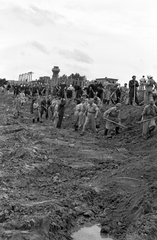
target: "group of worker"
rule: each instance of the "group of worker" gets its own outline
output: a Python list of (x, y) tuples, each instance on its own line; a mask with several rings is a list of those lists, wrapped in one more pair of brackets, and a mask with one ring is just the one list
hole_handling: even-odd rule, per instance
[[(94, 133), (98, 132), (96, 127), (97, 123), (96, 121), (99, 115), (102, 111), (100, 102), (101, 100), (97, 97), (93, 97), (95, 98), (87, 100), (82, 98), (82, 102), (80, 104), (76, 105), (75, 110), (74, 117), (75, 115), (75, 130), (81, 129), (82, 128), (81, 134), (82, 136), (85, 132), (86, 128), (89, 123), (91, 123), (91, 127)], [(109, 132), (111, 132), (117, 135), (118, 134), (121, 127), (127, 129), (127, 127), (121, 124), (122, 117), (121, 112), (122, 108), (122, 104), (121, 103), (117, 103), (116, 105), (111, 107), (105, 111), (104, 111), (103, 115), (103, 119), (105, 122), (104, 136), (107, 136)], [(150, 99), (148, 104), (145, 105), (142, 113), (141, 120), (141, 122), (143, 125), (142, 135), (144, 139), (148, 139), (152, 134), (156, 127), (155, 119), (157, 118), (157, 107), (155, 104), (153, 99)]]
[[(139, 80), (139, 83), (136, 79), (136, 75), (132, 76), (132, 80), (129, 81), (129, 101), (132, 106), (133, 102), (139, 105), (138, 96), (137, 97), (137, 92), (141, 93), (142, 91), (144, 100), (143, 102), (144, 104), (148, 104), (150, 99), (151, 99), (155, 100), (157, 96), (157, 84), (153, 78), (153, 76), (148, 75), (146, 79), (145, 76), (141, 76), (143, 77)], [(138, 90), (140, 91), (137, 91)]]
[[(40, 96), (38, 92), (33, 94), (31, 104), (32, 121), (33, 123), (41, 121), (45, 112), (45, 119), (50, 119), (57, 128), (60, 128), (63, 120), (66, 103), (69, 95), (76, 103), (76, 105), (74, 108), (74, 127), (75, 131), (81, 131), (82, 136), (85, 132), (89, 123), (91, 123), (91, 127), (94, 133), (98, 132), (98, 129), (102, 116), (105, 122), (105, 126), (104, 135), (107, 136), (109, 132), (113, 132), (114, 129), (115, 134), (119, 134), (119, 129), (123, 126), (121, 122), (121, 113), (122, 105), (121, 101), (111, 102), (115, 105), (110, 107), (105, 111), (103, 112), (104, 101), (101, 98), (101, 86), (95, 87), (97, 85), (94, 85), (96, 91), (93, 90), (92, 86), (83, 91), (79, 86), (76, 90), (75, 99), (74, 96), (74, 89), (71, 85), (66, 91), (66, 86), (61, 86), (59, 89), (59, 94), (54, 96), (50, 95), (48, 97), (44, 96)], [(131, 105), (133, 102), (137, 105), (139, 105), (137, 94), (137, 90), (138, 86), (142, 92), (144, 89), (144, 100), (145, 106), (142, 115), (142, 119), (143, 129), (142, 134), (143, 138), (147, 139), (151, 135), (155, 128), (155, 118), (157, 115), (157, 108), (154, 102), (153, 95), (154, 89), (156, 91), (157, 85), (152, 76), (147, 76), (147, 81), (143, 76), (139, 84), (137, 80), (136, 81), (136, 76), (132, 76), (132, 80), (129, 81), (129, 101)], [(14, 106), (18, 117), (20, 110), (20, 106), (24, 104), (27, 100), (23, 91), (15, 97)]]

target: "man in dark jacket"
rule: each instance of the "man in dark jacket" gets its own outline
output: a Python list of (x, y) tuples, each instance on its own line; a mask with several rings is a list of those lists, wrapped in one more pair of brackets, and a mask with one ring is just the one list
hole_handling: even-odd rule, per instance
[(41, 106), (40, 115), (42, 119), (42, 116), (45, 112), (45, 118), (47, 119), (48, 118), (47, 109), (47, 102), (45, 96), (44, 96), (41, 102)]
[(136, 104), (139, 105), (138, 99), (137, 96), (137, 87), (139, 87), (139, 84), (137, 80), (136, 81), (136, 76), (132, 76), (132, 80), (129, 81), (129, 101), (132, 106), (133, 100), (135, 100)]
[(65, 107), (66, 101), (64, 98), (62, 98), (58, 107), (58, 119), (57, 128), (61, 128), (61, 125), (63, 120)]

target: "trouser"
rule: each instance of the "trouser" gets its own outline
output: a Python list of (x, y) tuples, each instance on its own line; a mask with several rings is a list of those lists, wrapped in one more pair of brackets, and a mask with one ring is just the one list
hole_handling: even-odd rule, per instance
[(35, 101), (35, 99), (32, 99), (31, 105), (30, 108), (30, 113), (33, 114), (33, 105)]
[(51, 105), (48, 109), (48, 114), (49, 120), (52, 120), (54, 112), (54, 109), (51, 108)]
[(85, 120), (85, 123), (84, 123), (82, 132), (85, 132), (85, 130), (88, 124), (91, 123), (91, 125), (93, 132), (96, 132), (96, 125), (95, 118), (95, 114), (91, 113), (88, 113)]
[(33, 122), (35, 122), (35, 120), (39, 121), (39, 110), (38, 109), (34, 109), (33, 112)]
[(54, 111), (52, 119), (53, 121), (54, 126), (56, 127), (58, 122), (58, 111)]
[(79, 112), (77, 110), (74, 114), (74, 126), (76, 132), (78, 128), (79, 118)]
[(156, 126), (155, 120), (153, 117), (151, 120), (143, 123), (143, 128), (142, 135), (145, 139), (146, 138), (150, 135), (148, 134), (151, 134), (152, 130), (153, 132)]
[(85, 116), (86, 117), (84, 112), (81, 111), (79, 114), (78, 128), (80, 129), (84, 124), (85, 120)]
[[(132, 105), (134, 97), (134, 92), (131, 91), (129, 94), (129, 99), (130, 105)], [(135, 93), (135, 101), (138, 106), (139, 104), (137, 96), (137, 93)]]
[(144, 97), (144, 102), (145, 104), (149, 104), (149, 101), (152, 100), (153, 100), (153, 96), (152, 92), (148, 91), (145, 90)]
[(57, 128), (61, 128), (61, 126), (63, 119), (64, 116), (64, 112), (60, 111), (62, 112), (59, 112), (58, 117)]
[(40, 115), (42, 119), (42, 115), (44, 114), (45, 111), (45, 116), (47, 120), (48, 116), (48, 111), (45, 107), (41, 107)]
[(72, 92), (73, 91), (69, 90), (67, 92), (67, 98), (72, 98)]

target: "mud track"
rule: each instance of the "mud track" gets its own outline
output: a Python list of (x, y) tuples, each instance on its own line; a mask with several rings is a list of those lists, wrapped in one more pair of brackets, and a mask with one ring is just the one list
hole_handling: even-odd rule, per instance
[[(71, 110), (73, 106), (70, 102), (67, 108), (63, 125), (63, 129), (55, 129), (49, 121), (43, 120), (44, 123), (32, 124), (29, 112), (29, 104), (23, 107), (22, 112), (22, 118), (14, 119), (12, 112), (12, 96), (5, 95), (0, 97), (0, 111), (1, 115), (0, 126), (0, 239), (9, 239), (13, 240), (24, 239), (32, 240), (63, 239), (71, 239), (71, 234), (75, 229), (88, 223), (92, 224), (101, 223), (102, 231), (111, 234), (116, 239), (134, 240), (145, 239), (154, 240), (157, 236), (157, 187), (156, 134), (150, 139), (147, 142), (141, 139), (141, 131), (140, 126), (134, 123), (140, 118), (142, 108), (127, 107), (124, 111), (123, 118), (123, 122), (130, 126), (136, 126), (129, 132), (123, 131), (119, 136), (108, 139), (103, 138), (102, 126), (96, 136), (89, 132), (83, 136), (72, 130), (72, 123)], [(132, 116), (129, 112), (133, 112)]]

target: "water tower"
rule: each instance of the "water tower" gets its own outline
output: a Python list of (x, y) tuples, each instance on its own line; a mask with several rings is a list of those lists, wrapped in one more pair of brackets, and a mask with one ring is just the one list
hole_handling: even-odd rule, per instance
[(58, 75), (60, 71), (59, 67), (58, 66), (54, 66), (52, 69), (53, 74), (52, 77), (52, 86), (54, 86), (58, 85)]

